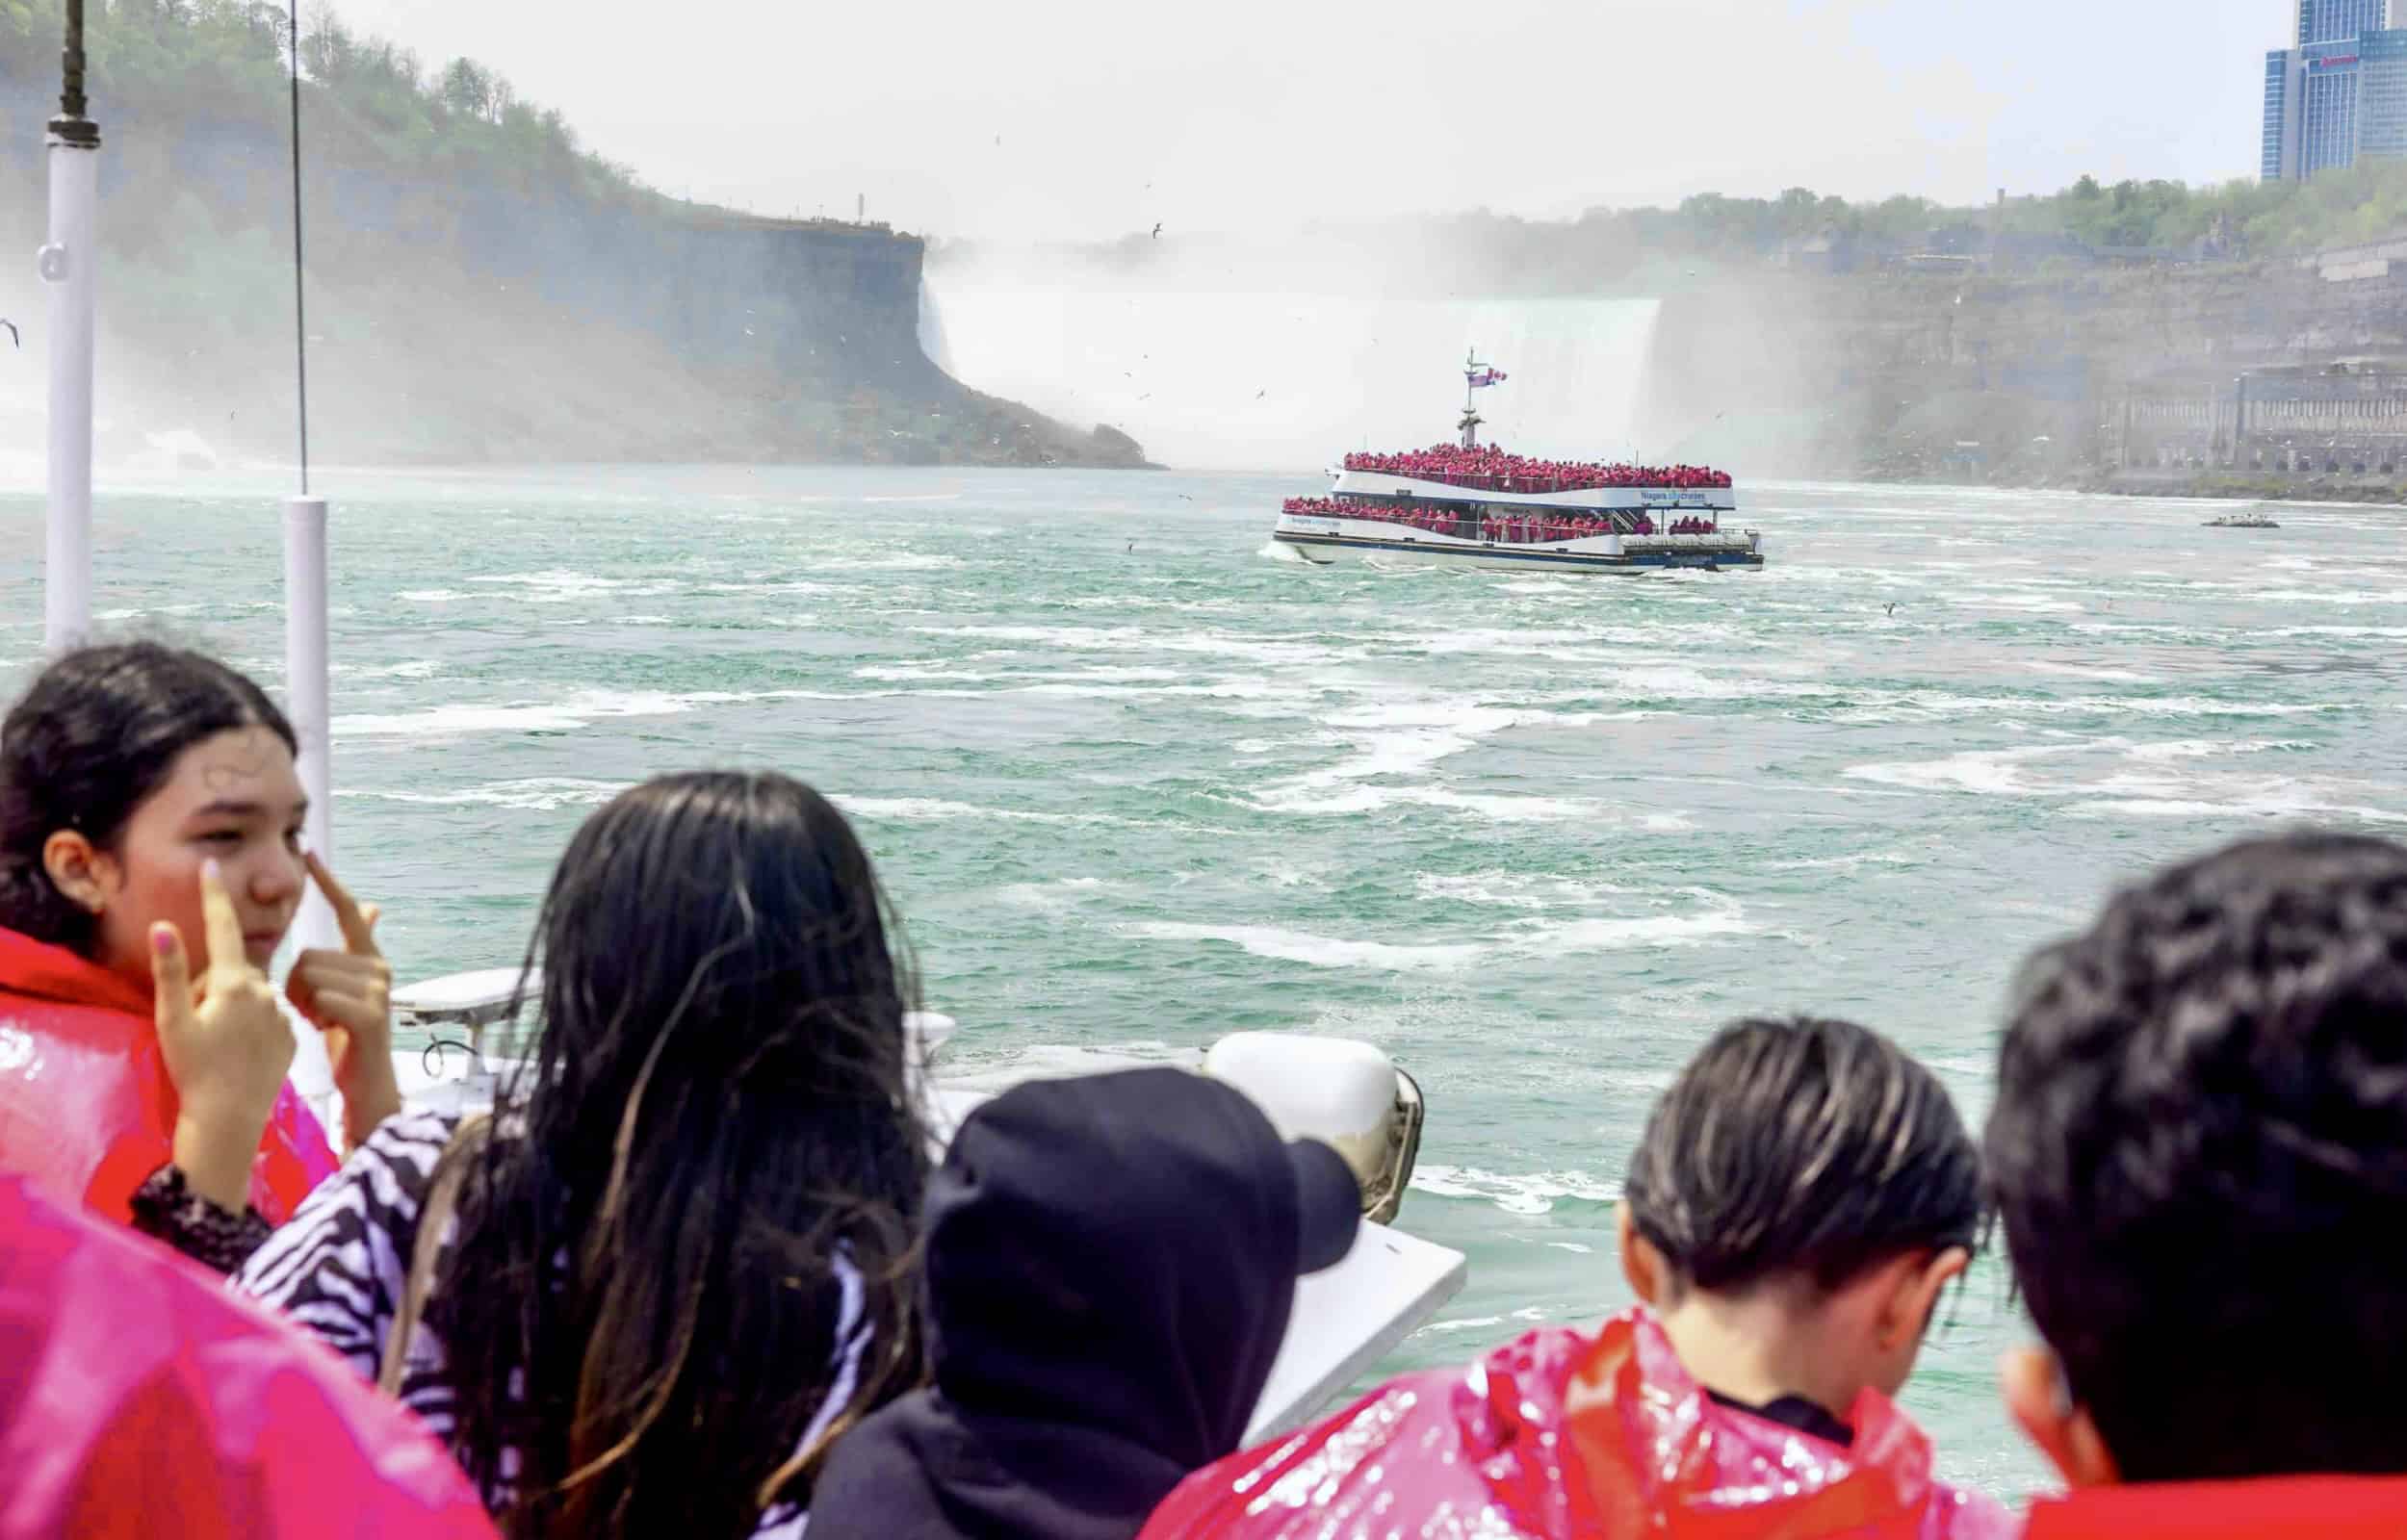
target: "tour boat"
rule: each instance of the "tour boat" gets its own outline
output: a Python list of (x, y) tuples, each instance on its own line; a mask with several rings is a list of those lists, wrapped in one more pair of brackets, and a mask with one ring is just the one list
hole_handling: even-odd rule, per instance
[(1309, 562), (1326, 566), (1347, 558), (1398, 558), (1534, 570), (1642, 575), (1671, 570), (1755, 570), (1763, 566), (1760, 532), (1726, 528), (1738, 507), (1730, 476), (1699, 466), (1663, 468), (1535, 458), (1479, 443), (1475, 391), (1503, 382), (1503, 372), (1478, 363), (1475, 351), (1465, 363), (1466, 397), (1458, 442), (1402, 453), (1348, 453), (1334, 470), (1327, 497), (1287, 499), (1274, 530), (1273, 541)]

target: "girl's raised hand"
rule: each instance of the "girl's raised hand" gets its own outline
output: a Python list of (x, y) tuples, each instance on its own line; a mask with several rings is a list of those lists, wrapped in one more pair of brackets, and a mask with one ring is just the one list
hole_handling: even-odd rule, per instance
[(179, 1098), (172, 1157), (191, 1191), (235, 1213), (246, 1207), (252, 1163), (295, 1054), (294, 1039), (265, 977), (247, 962), (242, 924), (214, 860), (200, 874), (202, 908), (209, 947), (209, 965), (197, 985), (192, 980), (183, 937), (172, 923), (161, 922), (151, 932), (155, 1026), (165, 1065)]
[(345, 942), (342, 950), (311, 949), (298, 954), (288, 978), (287, 995), (298, 1012), (323, 1031), (335, 1084), (344, 1100), (347, 1143), (356, 1148), (379, 1123), (401, 1110), (401, 1099), (392, 1060), (391, 970), (373, 936), (380, 912), (375, 905), (360, 905), (314, 852), (305, 857), (310, 874), (333, 910)]

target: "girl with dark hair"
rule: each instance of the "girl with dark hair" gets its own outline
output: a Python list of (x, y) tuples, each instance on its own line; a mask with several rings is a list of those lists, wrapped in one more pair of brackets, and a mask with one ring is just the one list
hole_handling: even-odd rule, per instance
[(1641, 1302), (1594, 1331), (1540, 1328), (1463, 1370), (1409, 1374), (1317, 1426), (1194, 1474), (1154, 1512), (1140, 1540), (1352, 1540), (1461, 1531), (1462, 1514), (1483, 1516), (1482, 1535), (1574, 1540), (1596, 1535), (1780, 1535), (1792, 1540), (2002, 1540), (2017, 1531), (2002, 1507), (1933, 1480), (1930, 1442), (1890, 1400), (1909, 1374), (1941, 1289), (1964, 1270), (1983, 1227), (1977, 1151), (1937, 1078), (1884, 1038), (1843, 1020), (1739, 1021), (1711, 1039), (1655, 1107), (1627, 1176), (1620, 1219), (1622, 1273)]
[(296, 773), (294, 730), (255, 682), (201, 654), (139, 642), (80, 648), (49, 663), (0, 724), (0, 1168), (27, 1175), (161, 1237), (223, 1271), (240, 1261), (336, 1164), (322, 1128), (285, 1081), (295, 1044), (263, 975), (314, 877), (345, 921), (346, 950), (303, 952), (291, 969), (290, 999), (326, 1036), (353, 1142), (401, 1107), (389, 1045), (389, 971), (369, 935), (374, 922), (298, 843), (307, 802)]
[(536, 1049), (491, 1124), (416, 1114), (389, 1122), (238, 1275), (237, 1286), (280, 1307), (420, 1412), (453, 1450), (510, 1536), (712, 1540), (800, 1532), (815, 1475), (833, 1439), (922, 1377), (909, 1274), (912, 1228), (927, 1172), (927, 1136), (908, 1084), (905, 1015), (912, 994), (870, 862), (841, 815), (810, 788), (779, 774), (693, 773), (659, 779), (623, 794), (585, 822), (556, 870), (527, 963), (541, 974)]

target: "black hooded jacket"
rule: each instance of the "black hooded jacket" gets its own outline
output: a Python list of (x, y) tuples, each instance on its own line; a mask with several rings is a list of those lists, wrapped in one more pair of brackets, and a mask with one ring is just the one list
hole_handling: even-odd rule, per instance
[(882, 1409), (841, 1438), (814, 1487), (809, 1540), (1126, 1540), (1186, 1474), (1236, 1450), (1282, 1340), (1300, 1272), (1329, 1263), (1330, 1204), (1344, 1201), (1347, 1239), (1357, 1217), (1352, 1177), (1327, 1146), (1282, 1144), (1262, 1113), (1239, 1091), (1178, 1069), (1152, 1069), (1022, 1086), (979, 1109), (964, 1125), (927, 1192), (925, 1296), (936, 1383)]

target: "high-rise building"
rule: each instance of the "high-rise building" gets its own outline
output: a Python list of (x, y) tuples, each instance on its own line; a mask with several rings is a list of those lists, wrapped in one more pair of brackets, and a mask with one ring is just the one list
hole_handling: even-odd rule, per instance
[(2316, 43), (2352, 39), (2364, 33), (2383, 30), (2387, 27), (2386, 0), (2298, 0), (2299, 19), (2296, 45), (2302, 48)]
[(2294, 177), (2298, 172), (2291, 155), (2298, 141), (2300, 108), (2304, 90), (2292, 50), (2275, 50), (2266, 55), (2261, 178), (2267, 181)]
[(2407, 156), (2407, 30), (2389, 30), (2386, 0), (2298, 0), (2297, 45), (2267, 54), (2265, 64), (2261, 175), (2267, 180), (2303, 177), (2353, 165), (2360, 156)]

